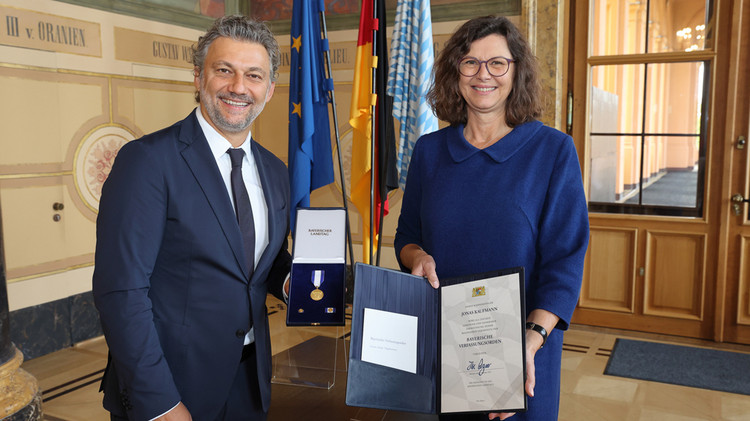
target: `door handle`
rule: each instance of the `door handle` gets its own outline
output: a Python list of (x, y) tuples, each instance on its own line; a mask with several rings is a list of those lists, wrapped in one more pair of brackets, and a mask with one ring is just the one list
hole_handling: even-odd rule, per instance
[(750, 203), (750, 198), (745, 198), (743, 195), (739, 194), (734, 194), (731, 198), (731, 199), (733, 203), (732, 205), (734, 215), (741, 215), (741, 204), (744, 203)]

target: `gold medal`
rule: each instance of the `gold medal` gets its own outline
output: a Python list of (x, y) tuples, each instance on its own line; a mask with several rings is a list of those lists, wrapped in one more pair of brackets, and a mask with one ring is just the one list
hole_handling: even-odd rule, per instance
[(316, 301), (320, 301), (324, 296), (324, 295), (323, 291), (317, 288), (313, 290), (310, 295), (311, 299), (312, 299)]
[(311, 291), (310, 296), (312, 300), (316, 301), (320, 301), (324, 296), (323, 291), (319, 289), (320, 285), (324, 282), (324, 270), (314, 270), (311, 277), (311, 281), (315, 289)]

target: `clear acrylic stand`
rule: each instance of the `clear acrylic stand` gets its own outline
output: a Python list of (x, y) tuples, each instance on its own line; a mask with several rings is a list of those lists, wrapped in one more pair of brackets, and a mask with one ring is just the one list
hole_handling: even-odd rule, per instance
[(387, 411), (377, 409), (365, 408), (360, 408), (354, 416), (350, 418), (350, 421), (384, 421), (389, 412)]
[[(346, 340), (342, 338), (344, 333), (344, 327), (337, 327), (335, 337), (325, 336), (316, 336), (277, 354), (273, 358), (273, 364), (272, 383), (292, 385), (326, 389), (331, 389), (335, 384), (337, 368), (346, 371)], [(343, 356), (343, 363), (339, 360)]]

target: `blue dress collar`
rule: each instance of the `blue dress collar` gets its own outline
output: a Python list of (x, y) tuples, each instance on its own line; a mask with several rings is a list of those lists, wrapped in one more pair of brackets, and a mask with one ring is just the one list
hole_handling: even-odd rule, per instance
[[(530, 122), (519, 125), (515, 127), (499, 141), (489, 147), (482, 149), (477, 148), (469, 143), (463, 135), (465, 124), (450, 127), (448, 133), (447, 142), (447, 146), (452, 159), (457, 163), (464, 161), (477, 153), (484, 153), (498, 163), (501, 163), (509, 159), (518, 151), (529, 142), (534, 135), (542, 126), (540, 121), (535, 120)], [(455, 131), (451, 137), (450, 130)]]

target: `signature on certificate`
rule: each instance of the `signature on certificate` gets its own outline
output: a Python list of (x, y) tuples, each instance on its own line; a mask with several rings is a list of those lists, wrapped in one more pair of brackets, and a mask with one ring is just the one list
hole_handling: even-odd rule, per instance
[(493, 363), (484, 363), (483, 359), (484, 358), (480, 359), (478, 363), (476, 363), (473, 361), (469, 361), (468, 365), (466, 370), (469, 372), (473, 371), (477, 373), (477, 375), (482, 376), (485, 372), (492, 364)]

